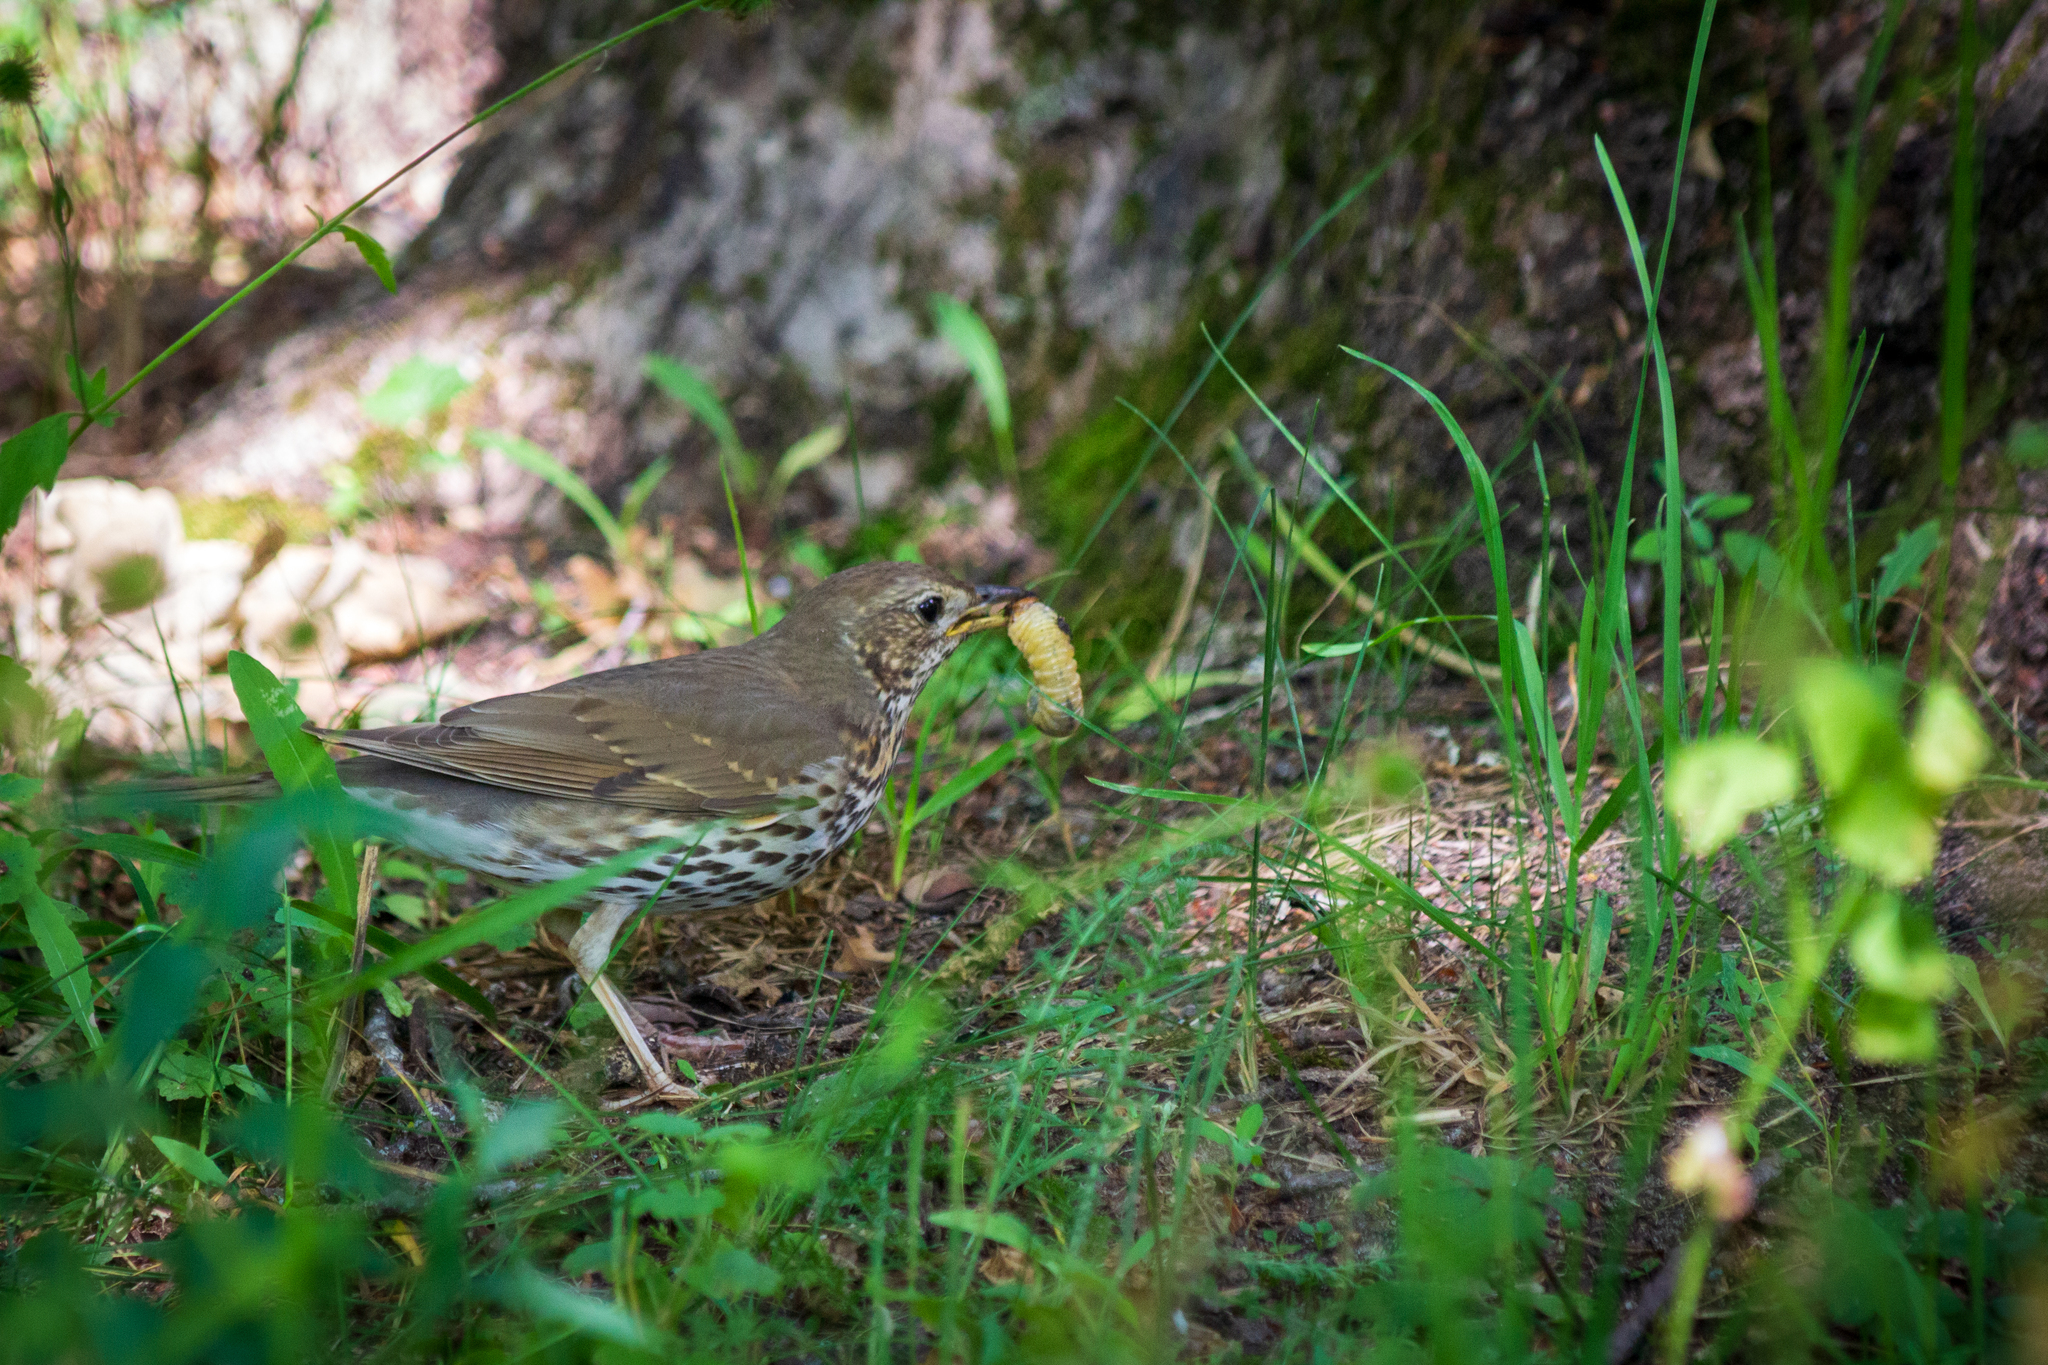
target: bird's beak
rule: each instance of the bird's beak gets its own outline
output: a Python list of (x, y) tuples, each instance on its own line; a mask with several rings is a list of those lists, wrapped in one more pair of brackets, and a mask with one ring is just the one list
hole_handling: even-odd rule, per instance
[(948, 636), (961, 637), (978, 632), (1007, 627), (1010, 607), (1035, 596), (1025, 590), (1007, 587), (981, 586), (976, 588), (978, 602), (964, 613), (947, 631)]

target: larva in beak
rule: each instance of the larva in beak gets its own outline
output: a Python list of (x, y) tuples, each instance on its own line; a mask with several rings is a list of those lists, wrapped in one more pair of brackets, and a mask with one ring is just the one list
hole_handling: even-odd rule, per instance
[(1031, 668), (1037, 689), (1029, 713), (1032, 724), (1050, 737), (1063, 738), (1076, 733), (1083, 698), (1072, 642), (1065, 624), (1047, 603), (1035, 598), (1017, 604), (1009, 614), (1007, 633)]

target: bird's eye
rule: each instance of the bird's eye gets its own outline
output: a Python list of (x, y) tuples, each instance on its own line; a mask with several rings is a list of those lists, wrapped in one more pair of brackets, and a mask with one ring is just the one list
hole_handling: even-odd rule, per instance
[(916, 613), (928, 625), (935, 624), (943, 610), (944, 602), (940, 595), (933, 594), (920, 599), (915, 606)]

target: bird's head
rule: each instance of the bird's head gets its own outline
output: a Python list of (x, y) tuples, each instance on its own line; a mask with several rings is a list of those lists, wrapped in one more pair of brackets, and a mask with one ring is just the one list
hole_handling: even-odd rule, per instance
[(1027, 595), (1021, 590), (1002, 587), (974, 587), (920, 564), (880, 561), (840, 571), (794, 599), (776, 631), (794, 645), (849, 650), (884, 695), (914, 695), (968, 634), (1005, 627), (1009, 605)]

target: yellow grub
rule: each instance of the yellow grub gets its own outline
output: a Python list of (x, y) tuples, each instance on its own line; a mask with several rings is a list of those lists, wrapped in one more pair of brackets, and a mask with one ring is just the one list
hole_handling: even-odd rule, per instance
[(1029, 718), (1039, 730), (1058, 739), (1073, 734), (1077, 728), (1082, 694), (1072, 643), (1063, 622), (1045, 602), (1032, 598), (1016, 605), (1008, 616), (1008, 635), (1030, 665), (1038, 691), (1032, 700)]

